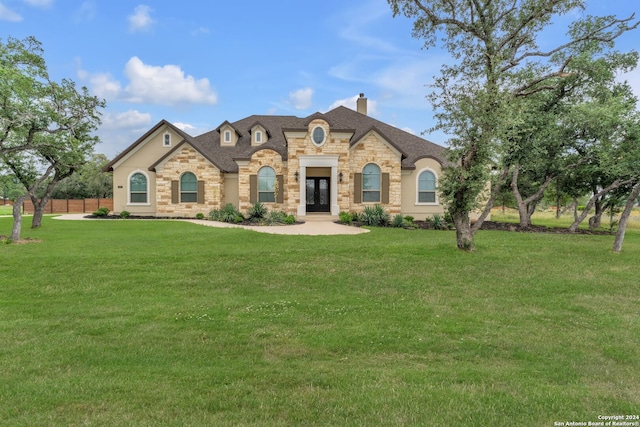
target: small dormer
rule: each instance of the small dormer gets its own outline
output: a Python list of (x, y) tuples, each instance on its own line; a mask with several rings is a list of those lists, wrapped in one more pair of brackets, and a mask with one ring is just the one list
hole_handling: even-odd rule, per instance
[(268, 134), (266, 130), (263, 126), (259, 124), (255, 124), (250, 130), (251, 136), (251, 146), (257, 146), (262, 145), (268, 141)]
[(238, 141), (240, 135), (237, 131), (229, 122), (225, 121), (217, 130), (219, 131), (220, 135), (220, 146), (235, 146)]

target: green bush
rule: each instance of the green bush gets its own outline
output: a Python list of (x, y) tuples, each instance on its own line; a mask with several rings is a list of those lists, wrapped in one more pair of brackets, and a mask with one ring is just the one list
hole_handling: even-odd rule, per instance
[(290, 225), (294, 224), (295, 222), (295, 216), (291, 214), (285, 217), (285, 224)]
[(438, 214), (434, 214), (431, 219), (430, 221), (432, 224), (434, 229), (444, 230), (448, 229), (448, 225), (447, 222), (444, 217)]
[(130, 212), (125, 210), (124, 210), (119, 213), (121, 214), (119, 214), (122, 219), (126, 219), (130, 217)]
[(196, 219), (204, 219), (204, 214), (202, 213), (197, 213), (196, 215)]
[(285, 223), (286, 213), (281, 211), (277, 211), (273, 210), (274, 211), (270, 211), (265, 214), (262, 222), (266, 225), (280, 225)]
[(267, 214), (267, 209), (261, 202), (256, 202), (248, 209), (247, 214), (247, 220), (254, 222), (258, 222), (263, 219), (264, 219)]
[(237, 223), (241, 222), (245, 219), (240, 212), (230, 203), (227, 203), (222, 209), (212, 210), (209, 214), (209, 219), (213, 221), (218, 221), (230, 223)]
[(403, 216), (400, 214), (396, 214), (393, 218), (392, 222), (392, 226), (398, 228), (403, 227), (405, 221)]
[(109, 215), (110, 209), (106, 207), (100, 207), (97, 211), (93, 212), (93, 215), (99, 217), (105, 217)]
[(352, 222), (352, 214), (348, 212), (343, 211), (339, 213), (339, 219), (340, 223), (345, 224), (351, 224)]
[(390, 221), (390, 216), (388, 212), (380, 205), (377, 204), (373, 206), (366, 206), (364, 210), (360, 216), (360, 221), (365, 225), (374, 226), (378, 226), (382, 227), (388, 225)]
[(410, 215), (408, 215), (404, 217), (404, 220), (407, 222), (412, 224), (414, 221), (414, 217)]

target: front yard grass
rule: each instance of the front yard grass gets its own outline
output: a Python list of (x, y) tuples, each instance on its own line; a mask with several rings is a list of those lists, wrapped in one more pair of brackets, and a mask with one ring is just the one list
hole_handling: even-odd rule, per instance
[[(640, 338), (638, 262), (640, 231), (628, 230), (622, 254), (611, 253), (613, 236), (536, 234), (480, 231), (476, 237), (477, 253), (458, 252), (453, 231), (379, 229), (357, 236), (278, 236), (237, 229), (218, 229), (171, 221), (60, 221), (45, 217), (42, 230), (23, 229), (23, 235), (38, 242), (0, 247), (0, 425), (208, 425), (225, 426), (344, 425), (551, 426), (557, 421), (598, 421), (598, 415), (637, 414), (640, 407)], [(0, 234), (9, 234), (12, 218), (0, 218)]]

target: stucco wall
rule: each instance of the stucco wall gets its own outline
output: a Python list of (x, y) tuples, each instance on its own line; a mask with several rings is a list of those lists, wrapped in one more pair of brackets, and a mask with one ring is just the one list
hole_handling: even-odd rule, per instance
[[(436, 160), (431, 158), (424, 158), (417, 161), (415, 170), (410, 171), (406, 170), (402, 172), (402, 205), (401, 207), (403, 215), (411, 215), (417, 220), (423, 220), (435, 214), (443, 214), (445, 209), (440, 205), (437, 189), (438, 182), (442, 174), (441, 164)], [(429, 170), (435, 174), (436, 178), (436, 204), (418, 203), (418, 196), (417, 192), (418, 184), (418, 175), (425, 170)]]
[[(154, 172), (148, 170), (149, 166), (166, 154), (181, 141), (180, 136), (174, 133), (166, 126), (162, 126), (145, 140), (140, 143), (126, 156), (114, 166), (113, 177), (113, 191), (114, 207), (113, 211), (117, 214), (124, 210), (128, 211), (133, 215), (155, 215), (156, 209), (156, 201), (155, 197), (156, 189), (155, 183), (156, 177)], [(135, 172), (139, 172), (146, 176), (148, 185), (147, 198), (147, 203), (142, 204), (138, 203), (134, 204), (129, 202), (129, 179)], [(167, 131), (171, 138), (171, 146), (163, 146), (164, 135)]]

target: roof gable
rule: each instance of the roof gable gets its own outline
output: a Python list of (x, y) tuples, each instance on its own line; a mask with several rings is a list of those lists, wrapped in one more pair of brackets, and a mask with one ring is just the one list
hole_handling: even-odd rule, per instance
[(120, 162), (124, 160), (132, 154), (149, 140), (149, 138), (164, 127), (168, 127), (174, 132), (178, 134), (183, 140), (191, 139), (191, 136), (181, 130), (171, 123), (163, 119), (138, 139), (126, 149), (118, 155), (102, 169), (105, 172), (111, 172)]

